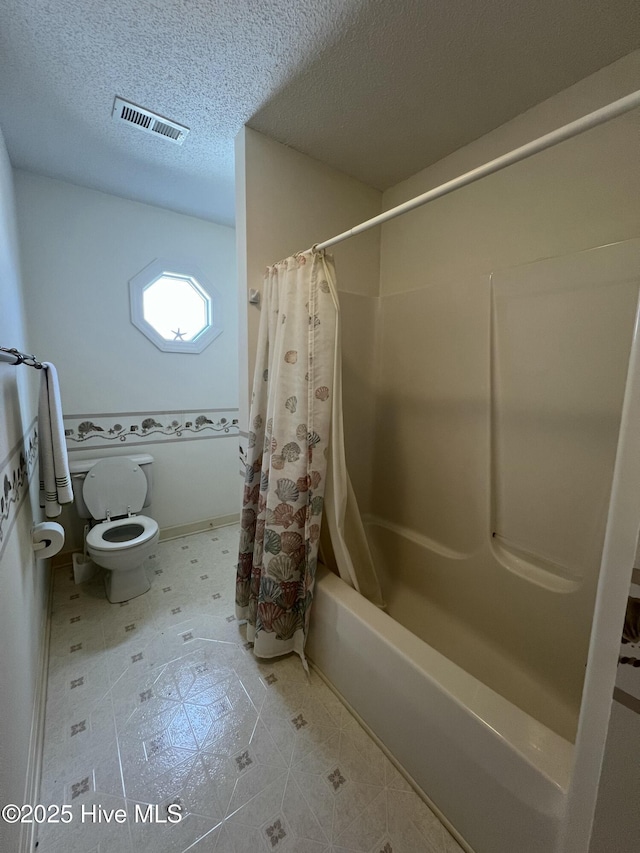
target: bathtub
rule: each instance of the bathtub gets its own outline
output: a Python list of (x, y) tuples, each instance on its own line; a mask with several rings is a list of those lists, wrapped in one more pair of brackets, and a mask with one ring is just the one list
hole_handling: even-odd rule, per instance
[(477, 853), (555, 853), (565, 805), (574, 745), (473, 676), (372, 604), (323, 566), (319, 567), (307, 648), (310, 660), (361, 718), (408, 775), (464, 847)]

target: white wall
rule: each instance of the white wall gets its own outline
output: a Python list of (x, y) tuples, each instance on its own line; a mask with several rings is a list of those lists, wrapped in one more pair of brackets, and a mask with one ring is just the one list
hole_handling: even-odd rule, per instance
[[(32, 741), (32, 720), (37, 693), (44, 637), (44, 623), (48, 589), (48, 568), (45, 562), (35, 560), (30, 541), (30, 527), (40, 518), (37, 499), (37, 460), (28, 454), (29, 442), (32, 438), (36, 411), (34, 402), (38, 376), (35, 370), (0, 362), (0, 551), (0, 803), (22, 803), (31, 792), (25, 791)], [(18, 253), (11, 168), (0, 133), (0, 345), (27, 350)], [(20, 827), (0, 821), (0, 850), (18, 850)], [(20, 466), (20, 453), (24, 457), (28, 470)]]
[[(238, 400), (237, 359), (238, 345), (234, 231), (228, 227), (17, 170), (16, 194), (30, 338), (39, 358), (53, 362), (59, 371), (66, 427), (75, 431), (67, 440), (72, 458), (130, 452), (151, 452), (154, 456), (154, 499), (150, 512), (164, 529), (237, 513), (237, 428), (215, 430), (222, 417), (230, 424), (237, 415)], [(161, 352), (130, 321), (128, 281), (156, 258), (184, 258), (202, 270), (221, 296), (224, 332), (200, 354)], [(76, 545), (78, 526), (73, 523), (73, 511), (64, 513), (65, 524), (72, 530)], [(193, 423), (178, 436), (170, 426), (172, 421)], [(141, 424), (152, 419), (163, 428), (145, 431)], [(198, 416), (214, 422), (200, 430), (194, 425)], [(121, 430), (110, 433), (118, 423), (126, 429), (126, 441), (120, 439)], [(93, 423), (98, 429), (82, 433), (81, 423)]]
[[(241, 346), (248, 354), (241, 376), (241, 427), (246, 433), (248, 414), (246, 406), (251, 388), (260, 308), (246, 304), (248, 289), (261, 289), (265, 267), (321, 241), (379, 213), (382, 194), (354, 179), (246, 127), (236, 139), (237, 235), (240, 278), (239, 297), (241, 301)], [(374, 417), (372, 388), (375, 345), (375, 323), (379, 274), (379, 233), (375, 230), (336, 247), (334, 252), (343, 328), (343, 387), (347, 462), (361, 510), (367, 511), (370, 504)]]

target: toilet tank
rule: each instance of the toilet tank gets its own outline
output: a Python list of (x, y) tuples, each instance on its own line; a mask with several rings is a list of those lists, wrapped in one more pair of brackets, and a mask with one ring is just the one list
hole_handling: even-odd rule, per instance
[[(70, 461), (69, 466), (76, 510), (80, 518), (92, 518), (91, 514), (86, 506), (83, 496), (83, 485), (87, 474), (95, 464), (104, 459), (114, 457), (100, 457), (98, 458), (89, 458)], [(153, 483), (152, 474), (152, 465), (154, 458), (149, 454), (127, 454), (118, 458), (128, 458), (142, 469), (147, 481), (147, 492), (144, 507), (151, 505)]]

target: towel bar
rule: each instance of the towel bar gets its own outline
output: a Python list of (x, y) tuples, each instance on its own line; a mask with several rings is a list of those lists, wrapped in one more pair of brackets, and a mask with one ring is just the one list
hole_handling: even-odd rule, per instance
[(25, 353), (20, 351), (15, 348), (7, 348), (0, 345), (0, 361), (10, 363), (16, 365), (24, 364), (38, 369), (42, 369), (43, 365), (36, 359), (34, 355)]

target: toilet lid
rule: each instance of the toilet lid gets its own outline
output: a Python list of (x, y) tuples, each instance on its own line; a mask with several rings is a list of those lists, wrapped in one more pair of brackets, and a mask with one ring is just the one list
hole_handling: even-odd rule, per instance
[(87, 474), (83, 486), (83, 498), (93, 518), (101, 520), (109, 516), (113, 518), (139, 512), (143, 507), (147, 491), (147, 480), (140, 466), (127, 457), (114, 457), (101, 460), (94, 465)]

